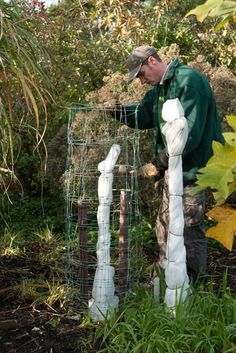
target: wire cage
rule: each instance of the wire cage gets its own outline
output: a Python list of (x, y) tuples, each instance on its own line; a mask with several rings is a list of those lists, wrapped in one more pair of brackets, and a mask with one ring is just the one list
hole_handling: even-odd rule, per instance
[(92, 296), (92, 290), (97, 261), (96, 249), (98, 237), (98, 228), (97, 215), (99, 203), (98, 196), (98, 182), (100, 174), (97, 167), (100, 162), (105, 159), (112, 145), (119, 144), (121, 151), (113, 172), (113, 181), (112, 188), (113, 198), (110, 208), (110, 220), (109, 224), (110, 242), (110, 261), (115, 270), (114, 281), (116, 295), (121, 299), (132, 290), (133, 284), (138, 277), (142, 246), (141, 233), (141, 220), (138, 196), (138, 181), (136, 176), (128, 171), (139, 167), (139, 130), (131, 129), (111, 117), (103, 106), (79, 105), (74, 105), (69, 108), (68, 137), (68, 148), (67, 165), (65, 175), (65, 186), (66, 220), (68, 240), (67, 265), (67, 277), (70, 286), (76, 288), (77, 297), (83, 308), (88, 305), (88, 301)]

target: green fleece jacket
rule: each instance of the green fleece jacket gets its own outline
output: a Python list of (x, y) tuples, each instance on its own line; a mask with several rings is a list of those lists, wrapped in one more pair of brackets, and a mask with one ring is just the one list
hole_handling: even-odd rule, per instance
[(178, 60), (174, 60), (170, 65), (164, 80), (163, 85), (157, 84), (149, 91), (145, 95), (140, 104), (131, 105), (123, 107), (123, 114), (119, 117), (122, 122), (133, 128), (144, 129), (154, 128), (155, 144), (155, 154), (158, 159), (158, 155), (165, 147), (165, 139), (161, 132), (164, 122), (161, 116), (162, 105), (166, 100), (178, 98), (183, 106), (188, 125), (188, 139), (183, 154), (183, 170), (184, 182), (187, 183), (196, 180), (196, 174), (198, 169), (204, 167), (209, 159), (212, 155), (212, 140), (224, 143), (224, 139), (222, 135), (221, 126), (216, 106), (215, 99), (207, 79), (198, 72), (187, 66), (182, 64)]

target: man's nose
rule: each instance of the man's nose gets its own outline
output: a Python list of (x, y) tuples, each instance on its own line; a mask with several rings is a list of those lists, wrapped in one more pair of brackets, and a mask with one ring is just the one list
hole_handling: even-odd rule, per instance
[(146, 81), (144, 77), (139, 77), (140, 81), (142, 85), (145, 84)]

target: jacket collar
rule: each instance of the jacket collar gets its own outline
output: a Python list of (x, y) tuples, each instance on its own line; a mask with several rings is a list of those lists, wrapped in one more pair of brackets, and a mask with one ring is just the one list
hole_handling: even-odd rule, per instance
[(180, 62), (176, 59), (175, 59), (168, 65), (167, 70), (164, 75), (164, 76), (161, 81), (163, 85), (165, 82), (165, 81), (173, 78), (175, 71), (177, 67), (178, 65), (179, 67)]

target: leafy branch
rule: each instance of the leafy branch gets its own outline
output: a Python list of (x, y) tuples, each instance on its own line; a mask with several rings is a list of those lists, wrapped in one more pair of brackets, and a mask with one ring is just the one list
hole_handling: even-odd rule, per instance
[(203, 22), (207, 17), (216, 18), (222, 18), (222, 20), (217, 25), (215, 28), (216, 32), (218, 30), (232, 19), (235, 23), (236, 21), (236, 3), (235, 1), (223, 0), (208, 0), (203, 4), (198, 6), (194, 9), (190, 10), (186, 15), (187, 16), (194, 15), (198, 18), (196, 19), (200, 22)]

